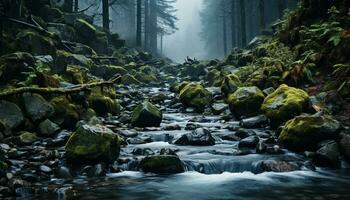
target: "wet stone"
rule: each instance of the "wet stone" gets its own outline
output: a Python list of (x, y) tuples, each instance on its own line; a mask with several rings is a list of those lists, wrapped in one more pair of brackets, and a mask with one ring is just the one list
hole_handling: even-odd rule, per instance
[(248, 137), (243, 139), (239, 142), (238, 147), (241, 148), (255, 148), (259, 141), (259, 138), (256, 136), (250, 136)]
[(205, 128), (197, 128), (197, 129), (190, 133), (185, 134), (181, 136), (178, 138), (174, 139), (173, 143), (175, 144), (182, 145), (204, 146), (216, 145), (215, 144), (215, 140), (212, 136), (210, 130), (209, 130)]

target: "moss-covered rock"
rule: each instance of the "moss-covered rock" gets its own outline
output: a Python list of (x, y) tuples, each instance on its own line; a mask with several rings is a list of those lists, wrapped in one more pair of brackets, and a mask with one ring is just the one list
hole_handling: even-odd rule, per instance
[(283, 128), (278, 140), (285, 148), (296, 151), (304, 151), (306, 150), (313, 151), (317, 150), (317, 146), (321, 141), (331, 139), (336, 139), (341, 129), (341, 124), (330, 116), (312, 116), (307, 115), (303, 116), (298, 116), (293, 119), (288, 121)]
[(202, 111), (211, 104), (212, 100), (212, 94), (202, 86), (198, 84), (194, 83), (189, 83), (180, 91), (179, 96), (180, 100), (185, 107), (192, 107), (201, 112)]
[(24, 72), (28, 72), (30, 67), (34, 67), (35, 60), (33, 56), (31, 54), (24, 52), (17, 52), (15, 53), (3, 55), (0, 59), (0, 82), (5, 82), (9, 81), (13, 79), (17, 79), (21, 80), (25, 78)]
[(190, 83), (190, 82), (185, 81), (180, 83), (174, 84), (172, 88), (174, 89), (171, 89), (175, 92), (180, 93), (180, 92), (184, 87)]
[(56, 48), (54, 43), (52, 39), (48, 37), (43, 36), (35, 32), (31, 31), (25, 31), (27, 30), (20, 32), (17, 36), (18, 45), (18, 49), (22, 51), (28, 52), (34, 55), (48, 55), (46, 54), (54, 55), (56, 51)]
[(151, 74), (147, 74), (140, 72), (136, 74), (135, 77), (138, 80), (144, 83), (149, 83), (147, 84), (154, 83), (158, 80), (157, 79), (156, 76)]
[(117, 115), (120, 111), (120, 106), (117, 100), (113, 99), (109, 98), (111, 97), (100, 95), (91, 95), (89, 98), (89, 104), (91, 108), (95, 110), (97, 114), (103, 116), (109, 113), (115, 115)]
[(226, 96), (233, 93), (241, 86), (241, 82), (237, 75), (233, 74), (229, 74), (231, 75), (226, 75), (223, 81), (222, 80), (221, 89), (222, 93)]
[(54, 66), (52, 67), (52, 71), (55, 73), (59, 74), (63, 74), (66, 72), (68, 64), (69, 65), (75, 65), (89, 69), (90, 69), (94, 66), (94, 62), (90, 59), (82, 55), (73, 54), (62, 50), (58, 50), (57, 52), (56, 50), (56, 56), (54, 60)]
[(161, 174), (181, 173), (184, 172), (184, 168), (182, 163), (180, 159), (176, 156), (170, 155), (159, 155), (157, 156), (153, 156), (147, 157), (142, 160), (140, 164), (141, 168), (144, 172), (149, 172)]
[(67, 161), (74, 164), (78, 165), (88, 163), (96, 163), (105, 162), (110, 163), (118, 158), (120, 149), (119, 138), (115, 133), (106, 127), (102, 126), (96, 126), (82, 125), (72, 134), (65, 146), (66, 154)]
[(149, 102), (147, 101), (145, 101), (137, 106), (134, 110), (132, 114), (131, 125), (137, 127), (159, 127), (162, 120), (162, 112), (155, 106)]
[(97, 31), (95, 27), (91, 24), (85, 20), (83, 19), (76, 19), (74, 25), (75, 29), (76, 29), (78, 34), (82, 37), (82, 40), (86, 42), (87, 41), (95, 39), (97, 35)]
[(220, 71), (216, 69), (214, 69), (210, 70), (207, 74), (206, 79), (208, 81), (208, 85), (211, 86), (218, 87), (220, 86), (222, 81), (222, 77)]
[(229, 96), (228, 101), (229, 106), (232, 113), (237, 117), (246, 116), (250, 116), (258, 114), (262, 111), (260, 108), (263, 102), (265, 97), (262, 91), (258, 88), (254, 86), (250, 87), (241, 87), (237, 89), (234, 93)]
[(274, 92), (266, 97), (262, 106), (262, 109), (270, 120), (272, 127), (276, 128), (277, 127), (288, 120), (296, 116), (301, 114), (307, 105), (309, 99), (309, 95), (304, 91), (300, 89), (286, 86), (288, 85), (283, 84)]
[(97, 65), (93, 67), (92, 68), (90, 71), (93, 75), (104, 78), (105, 80), (109, 80), (110, 79), (118, 74), (120, 75), (124, 75), (128, 73), (128, 71), (122, 67), (118, 66), (110, 65)]
[(52, 118), (52, 119), (55, 123), (60, 124), (63, 128), (67, 128), (69, 129), (74, 128), (76, 124), (79, 120), (79, 111), (78, 107), (70, 102), (66, 97), (62, 96), (58, 97), (54, 97), (50, 102), (51, 104), (54, 108), (55, 113)]
[(123, 76), (122, 75), (121, 84), (128, 85), (138, 85), (143, 84), (133, 76), (129, 74), (127, 74)]
[(19, 135), (17, 139), (17, 143), (21, 145), (29, 145), (38, 140), (38, 138), (34, 133), (26, 132), (22, 132), (20, 133), (19, 134)]

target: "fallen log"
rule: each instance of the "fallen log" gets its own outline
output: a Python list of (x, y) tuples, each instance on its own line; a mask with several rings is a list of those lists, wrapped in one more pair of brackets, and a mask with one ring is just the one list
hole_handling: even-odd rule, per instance
[(64, 95), (75, 93), (83, 91), (90, 91), (91, 89), (92, 88), (97, 87), (101, 87), (101, 88), (105, 87), (112, 86), (117, 83), (121, 80), (121, 76), (119, 76), (115, 78), (107, 81), (104, 81), (86, 84), (77, 85), (72, 87), (62, 88), (58, 88), (38, 87), (23, 87), (12, 89), (8, 91), (2, 92), (0, 94), (0, 99), (4, 99), (4, 98), (25, 93), (49, 94)]

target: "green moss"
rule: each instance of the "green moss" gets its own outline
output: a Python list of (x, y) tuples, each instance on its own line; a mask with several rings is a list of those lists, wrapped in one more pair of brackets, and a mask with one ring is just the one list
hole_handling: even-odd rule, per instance
[(8, 169), (8, 167), (7, 163), (0, 161), (0, 171), (3, 170), (4, 171)]
[(193, 83), (189, 83), (180, 91), (179, 96), (180, 100), (185, 107), (192, 107), (201, 112), (204, 111), (205, 107), (209, 106), (210, 105), (212, 101), (212, 97), (211, 93), (202, 86), (198, 84)]
[(189, 82), (185, 81), (181, 83), (180, 83), (176, 85), (175, 85), (174, 89), (178, 94), (187, 84), (188, 86)]
[(25, 144), (30, 144), (38, 140), (38, 138), (35, 134), (28, 132), (22, 132), (21, 134), (20, 132), (19, 138), (19, 142), (22, 144), (27, 145)]
[(84, 110), (80, 112), (81, 119), (88, 122), (88, 120), (89, 122), (91, 118), (96, 117), (96, 113), (93, 109), (89, 108), (85, 109), (82, 109)]
[(157, 79), (154, 75), (152, 75), (141, 73), (137, 73), (135, 77), (138, 80), (144, 83), (154, 83), (158, 80)]
[(127, 85), (138, 85), (143, 84), (133, 76), (129, 74), (127, 74), (123, 76), (121, 80), (121, 83)]
[(137, 106), (134, 110), (131, 117), (131, 124), (136, 127), (159, 127), (162, 120), (162, 112), (155, 106), (149, 102), (147, 101), (145, 101)]
[(233, 93), (242, 85), (240, 80), (238, 76), (234, 74), (230, 74), (225, 76), (223, 82), (222, 80), (221, 89), (222, 93), (227, 96), (228, 95)]
[(285, 125), (278, 139), (281, 144), (283, 144), (286, 148), (297, 151), (303, 151), (308, 150), (313, 151), (317, 150), (318, 143), (324, 140), (331, 139), (336, 139), (341, 128), (341, 124), (330, 116), (298, 116), (293, 119), (288, 121)]
[(29, 52), (35, 55), (48, 55), (46, 54), (54, 55), (56, 51), (56, 48), (54, 43), (52, 39), (48, 37), (43, 36), (37, 33), (32, 31), (28, 31), (24, 30), (17, 35), (18, 48), (22, 51)]
[(118, 66), (110, 65), (96, 65), (92, 67), (90, 71), (93, 75), (104, 78), (106, 80), (108, 80), (114, 77), (118, 74), (120, 75), (124, 75), (128, 73), (128, 71), (122, 67)]
[(246, 116), (250, 116), (255, 115), (260, 113), (261, 111), (260, 107), (263, 102), (265, 97), (262, 91), (258, 88), (254, 86), (250, 87), (241, 87), (237, 89), (234, 93), (229, 96), (228, 101), (231, 112), (237, 117)]
[(119, 103), (115, 100), (114, 100), (107, 96), (97, 95), (91, 95), (89, 98), (89, 103), (91, 108), (95, 110), (97, 114), (103, 116), (109, 113), (115, 115), (119, 113), (120, 111), (120, 107)]
[(69, 102), (65, 97), (61, 96), (62, 97), (57, 97), (53, 98), (50, 102), (51, 104), (54, 108), (55, 112), (54, 119), (53, 121), (58, 122), (62, 122), (58, 124), (66, 128), (74, 128), (76, 124), (79, 120), (79, 115), (77, 106)]
[(83, 125), (76, 130), (69, 139), (65, 146), (67, 161), (75, 164), (92, 163), (107, 162), (109, 163), (115, 160), (119, 155), (120, 146), (119, 143), (118, 136), (109, 129), (103, 126), (93, 126)]
[(305, 91), (282, 84), (276, 91), (266, 97), (263, 104), (261, 108), (265, 112), (266, 116), (270, 119), (271, 125), (275, 128), (290, 119), (302, 113), (307, 104), (309, 100), (309, 95)]

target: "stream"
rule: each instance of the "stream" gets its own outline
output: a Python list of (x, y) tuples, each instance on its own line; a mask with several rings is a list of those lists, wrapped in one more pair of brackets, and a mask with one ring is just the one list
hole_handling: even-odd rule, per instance
[[(137, 133), (137, 136), (126, 138), (129, 144), (121, 149), (117, 167), (120, 172), (109, 172), (104, 176), (96, 178), (79, 177), (72, 180), (52, 179), (42, 187), (38, 187), (33, 194), (26, 194), (26, 190), (21, 191), (22, 197), (18, 199), (27, 199), (28, 195), (40, 199), (183, 199), (187, 198), (194, 199), (336, 199), (350, 199), (348, 184), (350, 180), (350, 172), (344, 162), (342, 169), (334, 170), (318, 168), (314, 168), (303, 155), (297, 154), (283, 149), (279, 153), (271, 154), (257, 154), (254, 149), (239, 149), (239, 141), (225, 140), (223, 136), (232, 134), (241, 127), (238, 121), (228, 121), (222, 120), (222, 115), (206, 115), (193, 113), (189, 110), (185, 110), (179, 107), (175, 101), (175, 94), (171, 93), (165, 89), (157, 88), (143, 88), (141, 93), (146, 94), (145, 98), (154, 96), (160, 92), (165, 94), (166, 99), (161, 105), (164, 117), (160, 128), (131, 129), (125, 126), (118, 127), (118, 118), (113, 122), (105, 121), (112, 130), (125, 131), (129, 133)], [(138, 162), (145, 156), (158, 154), (162, 149), (170, 149), (176, 152), (186, 169), (184, 173), (172, 175), (159, 175), (141, 172), (138, 168)], [(183, 146), (172, 144), (173, 139), (192, 131), (194, 126), (208, 128), (215, 139), (215, 146)], [(282, 167), (282, 173), (259, 169), (259, 162), (268, 160), (283, 161), (297, 164), (298, 169), (290, 170)], [(243, 129), (252, 133), (261, 139), (273, 137), (274, 131), (265, 128)], [(177, 130), (169, 130), (164, 127), (176, 127)], [(122, 89), (118, 92), (126, 94)]]

